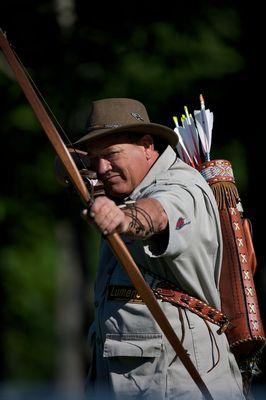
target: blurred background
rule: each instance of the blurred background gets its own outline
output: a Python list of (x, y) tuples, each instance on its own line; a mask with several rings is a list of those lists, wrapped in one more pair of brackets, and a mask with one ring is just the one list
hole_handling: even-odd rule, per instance
[[(264, 68), (262, 60), (264, 17), (259, 2), (223, 1), (203, 1), (176, 2), (165, 0), (161, 3), (116, 1), (103, 3), (80, 0), (9, 0), (0, 4), (0, 26), (56, 117), (72, 142), (84, 134), (84, 128), (91, 101), (108, 97), (128, 97), (138, 99), (146, 105), (151, 121), (174, 127), (172, 115), (182, 115), (184, 104), (191, 110), (199, 109), (199, 94), (203, 93), (206, 105), (214, 114), (212, 157), (231, 160), (246, 215), (253, 223), (255, 249), (257, 253), (258, 267), (255, 278), (262, 315), (266, 317), (265, 291), (266, 287), (264, 228), (265, 220), (263, 187), (264, 177), (262, 166), (264, 156), (264, 104), (263, 100)], [(87, 329), (93, 318), (93, 287), (96, 270), (99, 235), (80, 219), (82, 204), (57, 183), (54, 170), (54, 152), (4, 59), (0, 53), (0, 119), (1, 153), (0, 218), (1, 226), (0, 271), (0, 360), (0, 399), (51, 399), (61, 393), (78, 393), (83, 387), (90, 357), (86, 342)], [(265, 393), (266, 365), (264, 352), (260, 366), (262, 374), (254, 379), (254, 395)]]

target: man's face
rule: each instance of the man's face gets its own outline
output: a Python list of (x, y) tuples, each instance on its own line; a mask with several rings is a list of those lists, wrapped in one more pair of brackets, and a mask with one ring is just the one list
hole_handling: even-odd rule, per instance
[[(147, 173), (151, 166), (158, 156), (157, 152), (153, 151), (153, 144), (151, 139), (151, 149), (148, 143), (142, 140), (138, 141), (139, 144), (131, 143), (127, 135), (122, 134), (115, 138), (102, 138), (91, 143), (89, 152), (88, 152), (91, 162), (92, 169), (96, 171), (99, 179), (103, 182), (106, 192), (113, 197), (124, 197), (132, 192), (142, 180)], [(147, 137), (151, 138), (148, 134)]]

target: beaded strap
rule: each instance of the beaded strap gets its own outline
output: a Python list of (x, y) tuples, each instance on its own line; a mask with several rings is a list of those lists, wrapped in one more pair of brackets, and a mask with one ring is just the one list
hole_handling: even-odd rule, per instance
[(234, 182), (235, 182), (232, 167), (229, 161), (225, 160), (214, 160), (204, 163), (202, 166), (201, 173), (208, 183), (211, 184), (219, 181)]

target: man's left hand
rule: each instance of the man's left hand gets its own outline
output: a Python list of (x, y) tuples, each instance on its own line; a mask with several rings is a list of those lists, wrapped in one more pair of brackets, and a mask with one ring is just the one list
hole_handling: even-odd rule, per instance
[(129, 222), (124, 213), (114, 202), (105, 196), (100, 196), (95, 199), (95, 201), (91, 207), (90, 210), (86, 209), (82, 211), (82, 217), (92, 223), (94, 223), (99, 230), (101, 232), (105, 235), (111, 234), (115, 232), (122, 233), (126, 231), (128, 227)]

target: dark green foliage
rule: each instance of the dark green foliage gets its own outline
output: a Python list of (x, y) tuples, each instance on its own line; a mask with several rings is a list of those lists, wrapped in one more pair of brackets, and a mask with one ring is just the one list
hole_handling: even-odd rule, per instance
[[(0, 14), (0, 24), (32, 77), (72, 142), (82, 136), (91, 101), (107, 97), (130, 97), (138, 99), (146, 104), (151, 120), (173, 127), (172, 116), (183, 112), (184, 104), (191, 110), (199, 107), (198, 95), (203, 92), (208, 107), (214, 112), (213, 156), (232, 160), (244, 206), (254, 221), (255, 235), (259, 260), (262, 255), (262, 200), (256, 202), (262, 191), (258, 184), (259, 159), (263, 158), (262, 150), (258, 144), (263, 133), (261, 111), (254, 115), (250, 107), (250, 99), (257, 105), (255, 87), (260, 84), (262, 72), (258, 58), (259, 24), (253, 15), (250, 20), (249, 10), (240, 2), (163, 2), (160, 6), (137, 2), (110, 2), (95, 4), (93, 11), (89, 2), (79, 0), (67, 2), (73, 6), (73, 13), (59, 11), (55, 4), (64, 4), (59, 1), (13, 1), (8, 2)], [(25, 98), (0, 54), (1, 185), (0, 216), (2, 237), (0, 253), (1, 325), (0, 339), (1, 373), (5, 380), (54, 380), (57, 374), (57, 359), (58, 331), (56, 325), (56, 308), (58, 292), (58, 266), (60, 262), (57, 233), (58, 225), (69, 220), (76, 238), (73, 242), (79, 271), (85, 282), (79, 299), (83, 313), (82, 332), (85, 340), (87, 325), (92, 319), (91, 303), (99, 240), (98, 234), (80, 221), (79, 213), (82, 206), (78, 199), (73, 199), (56, 181), (54, 174), (54, 153)]]

